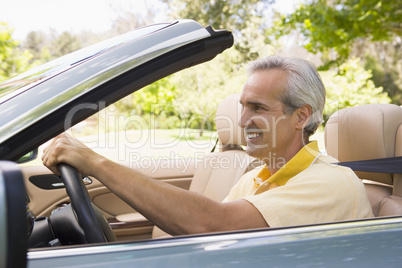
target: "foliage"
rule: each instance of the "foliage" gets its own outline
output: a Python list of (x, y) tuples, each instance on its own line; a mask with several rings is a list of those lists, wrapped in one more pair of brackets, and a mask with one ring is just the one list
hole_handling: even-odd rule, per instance
[(178, 18), (184, 18), (193, 19), (204, 25), (210, 25), (216, 29), (221, 29), (236, 30), (245, 28), (247, 22), (252, 16), (263, 17), (263, 12), (267, 6), (273, 2), (268, 0), (259, 1), (257, 0), (213, 0), (215, 1), (207, 0), (192, 1), (190, 0), (173, 0), (171, 1), (167, 1), (171, 10), (171, 16)]
[(206, 0), (192, 1), (194, 0), (174, 0), (170, 1), (164, 0), (169, 4), (170, 10), (170, 16), (174, 19), (183, 18), (192, 19), (204, 26), (210, 25), (215, 29), (226, 29), (232, 31), (235, 37), (235, 47), (240, 53), (240, 57), (237, 63), (256, 59), (260, 56), (258, 53), (262, 43), (264, 45), (263, 31), (266, 23), (265, 14), (268, 8), (274, 1), (270, 0)]
[[(296, 30), (305, 37), (303, 45), (312, 53), (322, 53), (324, 65), (321, 73), (327, 88), (327, 106), (325, 110), (325, 118), (337, 110), (348, 106), (391, 101), (378, 85), (383, 85), (395, 103), (402, 98), (401, 87), (402, 83), (400, 53), (397, 39), (400, 35), (401, 19), (398, 1), (364, 0), (360, 1), (348, 0), (314, 0), (301, 6), (292, 14), (287, 16), (281, 15), (272, 28), (268, 29), (268, 9), (274, 0), (202, 0), (198, 1), (186, 0), (162, 0), (169, 5), (169, 14), (172, 19), (183, 18), (194, 19), (204, 26), (210, 25), (215, 29), (226, 29), (232, 31), (235, 37), (235, 45), (211, 61), (191, 68), (162, 79), (119, 101), (113, 107), (117, 113), (126, 116), (125, 123), (130, 122), (127, 118), (139, 117), (149, 119), (147, 127), (167, 128), (186, 127), (190, 128), (215, 130), (214, 117), (219, 102), (229, 94), (240, 92), (247, 76), (243, 67), (243, 63), (275, 53), (276, 43), (279, 37), (285, 37), (287, 44), (294, 41), (288, 35)], [(78, 35), (65, 32), (60, 35), (53, 31), (50, 36), (36, 31), (28, 35), (23, 45), (33, 53), (33, 60), (40, 59), (44, 62), (118, 33), (122, 33), (149, 22), (156, 16), (150, 8), (145, 17), (129, 10), (122, 10), (119, 17), (113, 22), (112, 30), (101, 35), (85, 32)], [(357, 55), (365, 61), (362, 63), (356, 59), (345, 61), (352, 55)], [(13, 42), (12, 48), (16, 51), (18, 44)], [(365, 71), (363, 66), (374, 71)], [(129, 128), (138, 128), (131, 123)], [(0, 50), (6, 48), (1, 43)], [(338, 69), (329, 69), (335, 65)]]
[(387, 93), (383, 93), (381, 87), (376, 87), (371, 79), (372, 75), (370, 71), (365, 70), (361, 64), (360, 59), (354, 58), (346, 62), (339, 67), (339, 72), (335, 72), (334, 70), (320, 72), (325, 86), (327, 90), (327, 102), (324, 111), (324, 117), (325, 121), (336, 111), (347, 107), (375, 103), (390, 103), (390, 99), (387, 95)]
[(176, 74), (172, 77), (172, 81), (177, 85), (177, 87), (182, 89), (174, 103), (179, 109), (186, 119), (186, 127), (211, 130), (215, 130), (215, 115), (217, 107), (221, 100), (231, 94), (240, 92), (243, 85), (247, 78), (245, 71), (242, 65), (238, 66), (230, 64), (230, 59), (238, 57), (238, 51), (232, 48), (219, 55), (213, 60), (192, 68), (188, 69)]
[[(401, 49), (400, 51), (401, 44), (394, 42), (379, 42), (371, 45), (367, 44), (364, 57), (364, 65), (367, 70), (372, 70), (373, 75), (372, 79), (376, 86), (382, 86), (392, 99), (392, 102), (398, 105), (402, 105), (402, 72)], [(378, 53), (372, 53), (372, 51), (376, 51)]]
[(314, 53), (321, 51), (326, 59), (327, 65), (324, 66), (327, 68), (334, 63), (341, 64), (349, 55), (356, 40), (363, 39), (370, 41), (390, 41), (401, 34), (402, 26), (401, 6), (399, 1), (361, 0), (362, 1), (348, 0), (335, 0), (331, 1), (321, 0), (313, 0), (307, 4), (303, 4), (293, 13), (287, 16), (282, 15), (275, 25), (278, 35), (282, 36), (295, 29), (300, 30), (303, 35), (308, 39), (304, 46), (310, 51)]
[(32, 67), (29, 61), (32, 57), (31, 53), (26, 50), (22, 51), (19, 47), (19, 42), (13, 39), (12, 36), (13, 30), (9, 28), (7, 23), (0, 23), (0, 81), (4, 80), (19, 73), (23, 72)]
[[(115, 20), (112, 25), (112, 31), (113, 31), (119, 34), (122, 34), (135, 29), (141, 26), (143, 26), (152, 23), (155, 17), (154, 9), (150, 8), (152, 9), (147, 9), (145, 14), (144, 14), (137, 12), (133, 12), (130, 10), (118, 10), (119, 15)], [(135, 8), (132, 9), (135, 10)]]
[[(176, 86), (170, 82), (170, 77), (165, 77), (126, 97), (114, 104), (118, 111), (128, 117), (133, 116), (137, 116), (152, 115), (152, 120), (147, 122), (149, 127), (158, 127), (169, 128), (169, 125), (164, 122), (170, 116), (177, 117), (177, 111), (173, 104), (174, 99), (176, 98), (177, 92)], [(170, 127), (174, 127), (172, 123)], [(169, 122), (173, 123), (171, 119)]]
[(243, 84), (247, 78), (243, 67), (243, 63), (272, 54), (273, 47), (265, 41), (264, 28), (267, 24), (265, 13), (273, 1), (269, 0), (260, 1), (254, 0), (216, 0), (212, 1), (208, 0), (193, 1), (189, 0), (166, 1), (170, 8), (170, 17), (174, 19), (183, 18), (192, 19), (204, 26), (210, 25), (215, 29), (224, 29), (232, 31), (235, 38), (234, 47), (217, 56), (214, 60), (175, 74), (172, 79), (178, 88), (182, 89), (174, 102), (180, 109), (182, 117), (186, 118), (186, 127), (201, 129), (200, 136), (203, 129), (215, 130), (214, 118), (218, 104), (227, 95), (240, 92)]
[(80, 43), (76, 36), (68, 32), (64, 32), (52, 40), (51, 46), (50, 48), (52, 56), (56, 58), (65, 55), (81, 48), (81, 44)]
[(24, 42), (22, 43), (23, 47), (31, 52), (33, 56), (31, 60), (32, 61), (38, 61), (43, 63), (48, 61), (52, 58), (51, 57), (50, 51), (47, 42), (48, 44), (48, 39), (45, 33), (41, 31), (33, 31), (29, 32)]
[(151, 127), (164, 128), (187, 128), (200, 129), (200, 137), (202, 134), (203, 130), (215, 130), (215, 125), (214, 121), (217, 106), (221, 100), (230, 94), (239, 93), (247, 77), (243, 66), (234, 66), (225, 64), (233, 57), (238, 57), (238, 52), (232, 48), (225, 53), (218, 56), (213, 60), (197, 66), (187, 69), (168, 77), (163, 78), (123, 99), (115, 104), (119, 113), (123, 113), (126, 116), (138, 115), (151, 120), (146, 124)]
[(382, 87), (384, 92), (388, 93), (394, 104), (402, 105), (402, 76), (401, 51), (402, 11), (400, 1), (368, 0), (357, 1), (353, 0), (315, 0), (309, 1), (301, 5), (291, 15), (279, 15), (273, 27), (267, 30), (267, 34), (278, 38), (298, 31), (304, 36), (303, 45), (308, 51), (321, 54), (323, 65), (319, 68), (326, 71), (332, 67), (338, 67), (349, 58), (358, 57), (362, 59), (367, 70), (372, 70), (373, 75), (372, 79), (377, 87)]

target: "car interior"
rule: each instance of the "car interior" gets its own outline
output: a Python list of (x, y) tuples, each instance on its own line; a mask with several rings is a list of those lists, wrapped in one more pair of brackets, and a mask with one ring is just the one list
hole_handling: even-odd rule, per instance
[[(147, 175), (157, 179), (191, 191), (195, 191), (217, 201), (222, 201), (226, 196), (231, 188), (244, 173), (262, 164), (261, 162), (247, 155), (240, 146), (245, 145), (243, 133), (237, 123), (239, 119), (241, 108), (239, 102), (239, 93), (228, 97), (222, 101), (217, 110), (216, 119), (216, 124), (219, 140), (215, 152), (211, 153), (200, 159), (195, 159), (190, 166), (183, 172), (181, 165), (171, 165), (176, 168), (165, 170), (155, 170), (152, 166), (141, 171)], [(341, 110), (333, 115), (328, 121), (325, 128), (325, 142), (327, 153), (337, 158), (342, 162), (347, 161), (393, 157), (402, 155), (402, 110), (399, 106), (388, 104), (370, 104)], [(130, 241), (162, 237), (166, 234), (133, 209), (94, 178), (83, 178), (91, 200), (101, 211), (111, 226), (117, 241)], [(70, 200), (63, 185), (58, 177), (42, 166), (35, 167), (23, 166), (22, 170), (27, 191), (30, 200), (29, 207), (37, 218), (48, 217), (53, 213), (69, 205)], [(399, 174), (356, 172), (365, 184), (374, 215), (378, 217), (402, 215), (402, 188)], [(225, 158), (225, 167), (212, 165), (209, 163), (218, 163)], [(165, 161), (177, 161), (173, 159)]]
[[(244, 173), (263, 163), (247, 155), (241, 146), (245, 144), (243, 133), (238, 125), (241, 109), (239, 102), (239, 94), (234, 94), (224, 99), (217, 108), (216, 123), (219, 141), (214, 152), (207, 155), (201, 159), (193, 159), (188, 168), (184, 168), (179, 160), (174, 159), (164, 160), (176, 162), (168, 166), (173, 168), (156, 170), (151, 164), (140, 170), (149, 176), (176, 186), (203, 194), (216, 201), (222, 201), (226, 196), (231, 188)], [(116, 236), (118, 241), (129, 241), (160, 237), (166, 234), (110, 191), (93, 177), (83, 179), (93, 204), (101, 210), (111, 226)], [(58, 176), (52, 174), (43, 166), (27, 166), (22, 168), (30, 201), (29, 206), (36, 217), (48, 217), (53, 213), (67, 206), (71, 202)]]

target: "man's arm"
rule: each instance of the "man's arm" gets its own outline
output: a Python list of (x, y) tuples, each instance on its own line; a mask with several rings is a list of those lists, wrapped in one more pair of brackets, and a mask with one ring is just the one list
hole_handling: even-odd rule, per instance
[(57, 164), (63, 162), (75, 167), (83, 174), (95, 177), (113, 192), (135, 209), (159, 227), (168, 233), (173, 235), (199, 233), (269, 227), (260, 213), (250, 202), (240, 199), (232, 202), (222, 203), (216, 202), (201, 195), (147, 177), (135, 170), (130, 169), (113, 162), (94, 152), (69, 136), (64, 134), (56, 138), (44, 151), (43, 163), (50, 169), (58, 175)]

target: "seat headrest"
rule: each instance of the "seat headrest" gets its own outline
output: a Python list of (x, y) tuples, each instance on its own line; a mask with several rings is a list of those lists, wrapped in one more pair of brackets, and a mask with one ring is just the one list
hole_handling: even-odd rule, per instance
[[(359, 106), (346, 108), (339, 111), (332, 115), (328, 121), (325, 128), (325, 142), (327, 153), (342, 162), (347, 161), (353, 161), (382, 158), (391, 157), (395, 157), (395, 150), (397, 142), (397, 136), (398, 130), (402, 124), (402, 108), (398, 106), (390, 104), (370, 104)], [(392, 185), (392, 174), (377, 174), (362, 172), (356, 172), (361, 179), (372, 179)]]
[(234, 94), (229, 96), (222, 100), (217, 109), (216, 116), (216, 126), (220, 142), (224, 145), (246, 145), (243, 129), (239, 126), (238, 122), (240, 121), (241, 113), (240, 94)]

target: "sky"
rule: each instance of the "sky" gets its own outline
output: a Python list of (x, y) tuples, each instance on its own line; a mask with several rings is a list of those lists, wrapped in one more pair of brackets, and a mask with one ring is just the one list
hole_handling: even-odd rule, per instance
[[(8, 23), (10, 27), (14, 29), (13, 37), (16, 39), (24, 39), (28, 32), (36, 30), (41, 30), (47, 33), (51, 27), (60, 33), (64, 31), (79, 32), (82, 30), (90, 30), (94, 32), (102, 32), (111, 28), (112, 21), (118, 16), (118, 11), (130, 9), (146, 10), (147, 5), (151, 5), (155, 0), (36, 0), (1, 0), (0, 21)], [(164, 20), (163, 15), (160, 20)]]
[[(165, 12), (166, 8), (155, 0), (35, 0), (0, 0), (1, 5), (0, 14), (0, 22), (7, 22), (11, 28), (14, 28), (13, 38), (19, 40), (23, 40), (29, 31), (34, 31), (41, 30), (48, 33), (51, 27), (60, 33), (66, 31), (78, 33), (84, 30), (89, 30), (95, 32), (103, 32), (111, 28), (112, 21), (118, 16), (119, 11), (124, 10), (131, 10), (140, 12), (151, 6), (159, 6), (159, 14), (156, 20), (161, 22), (166, 20)], [(292, 6), (302, 0), (277, 0), (276, 8), (283, 12), (293, 10)]]

